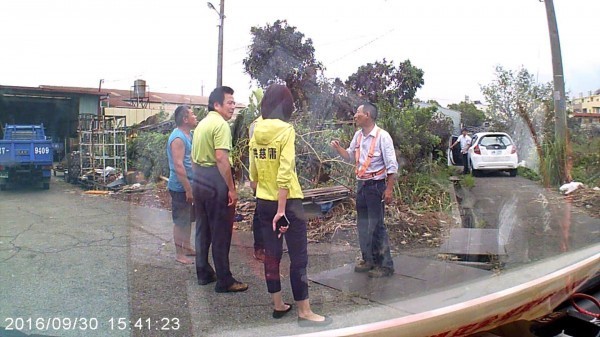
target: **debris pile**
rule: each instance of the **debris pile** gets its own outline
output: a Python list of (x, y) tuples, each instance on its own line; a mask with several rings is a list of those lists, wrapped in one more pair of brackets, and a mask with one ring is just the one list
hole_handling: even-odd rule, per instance
[(600, 218), (600, 188), (596, 187), (592, 188), (587, 188), (582, 186), (565, 197), (570, 198), (574, 205), (584, 210), (592, 217), (596, 218)]

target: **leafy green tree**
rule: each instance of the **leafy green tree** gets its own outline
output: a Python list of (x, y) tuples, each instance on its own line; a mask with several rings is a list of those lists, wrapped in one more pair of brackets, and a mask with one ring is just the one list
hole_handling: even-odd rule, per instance
[(358, 70), (347, 79), (346, 85), (350, 91), (354, 92), (372, 102), (380, 102), (385, 101), (394, 106), (402, 106), (406, 104), (412, 102), (417, 90), (424, 84), (423, 70), (413, 66), (409, 60), (404, 61), (396, 67), (393, 61), (388, 62), (385, 58), (380, 62), (369, 63), (358, 68)]
[(546, 117), (545, 112), (552, 110), (552, 83), (537, 83), (533, 74), (529, 73), (528, 70), (522, 67), (516, 71), (504, 69), (500, 64), (495, 71), (495, 77), (490, 84), (481, 86), (483, 94), (489, 104), (489, 116), (493, 124), (501, 128), (510, 132), (514, 131), (516, 124), (522, 121), (526, 123), (535, 138), (545, 124)]
[[(496, 66), (495, 77), (491, 83), (481, 87), (483, 94), (489, 104), (489, 116), (494, 129), (507, 131), (517, 138), (518, 149), (520, 158), (531, 158), (535, 161), (539, 161), (539, 170), (545, 185), (554, 184), (564, 180), (570, 174), (562, 170), (567, 166), (561, 163), (566, 162), (567, 152), (564, 145), (565, 140), (554, 140), (553, 124), (553, 102), (552, 95), (553, 87), (552, 83), (539, 83), (535, 80), (535, 76), (522, 67), (515, 71), (505, 69), (501, 66)], [(524, 146), (530, 138), (537, 153), (537, 158), (528, 155), (528, 147)]]
[(413, 106), (402, 108), (395, 107), (386, 101), (381, 101), (378, 105), (380, 113), (377, 123), (384, 129), (389, 132), (396, 148), (398, 152), (397, 155), (404, 163), (403, 168), (409, 172), (417, 172), (432, 156), (434, 150), (440, 147), (442, 140), (450, 136), (451, 121), (444, 117), (436, 113), (437, 107), (422, 108), (418, 106)]
[(435, 100), (431, 99), (426, 102), (427, 103), (440, 107), (442, 106)]
[(474, 104), (470, 102), (463, 101), (457, 104), (449, 104), (447, 108), (461, 112), (461, 121), (464, 126), (480, 126), (485, 120), (485, 116), (484, 112), (478, 109)]
[(307, 111), (311, 95), (319, 92), (319, 85), (318, 76), (323, 68), (322, 64), (316, 60), (314, 55), (315, 51), (312, 40), (299, 31), (293, 26), (289, 26), (286, 20), (278, 20), (263, 27), (251, 27), (252, 43), (249, 47), (248, 55), (243, 61), (245, 72), (258, 82), (261, 87), (266, 87), (272, 83), (283, 82), (290, 90), (297, 104), (303, 111)]

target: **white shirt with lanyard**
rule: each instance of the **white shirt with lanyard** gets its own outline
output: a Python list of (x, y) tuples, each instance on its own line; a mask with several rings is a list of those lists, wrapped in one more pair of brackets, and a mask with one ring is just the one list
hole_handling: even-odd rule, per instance
[(350, 156), (355, 162), (355, 173), (358, 180), (381, 180), (386, 178), (388, 174), (393, 174), (397, 173), (398, 167), (393, 142), (389, 133), (377, 126), (375, 126), (368, 135), (364, 135), (362, 130), (358, 130), (354, 136), (347, 151)]

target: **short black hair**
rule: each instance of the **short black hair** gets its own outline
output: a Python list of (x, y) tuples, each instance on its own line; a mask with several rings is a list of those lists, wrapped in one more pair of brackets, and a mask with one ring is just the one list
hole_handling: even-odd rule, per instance
[(273, 84), (267, 88), (261, 102), (261, 114), (264, 119), (280, 119), (288, 122), (294, 109), (293, 97), (290, 90), (285, 85)]
[(369, 102), (366, 102), (362, 104), (363, 108), (363, 113), (368, 112), (370, 117), (374, 120), (376, 120), (378, 116), (378, 111), (377, 107), (373, 104)]
[(180, 126), (183, 124), (183, 120), (187, 113), (191, 108), (187, 105), (181, 105), (176, 108), (174, 112), (174, 118), (176, 126)]
[(214, 108), (214, 104), (216, 103), (220, 103), (218, 104), (223, 105), (225, 94), (228, 94), (233, 95), (235, 91), (231, 88), (226, 86), (222, 86), (214, 89), (211, 93), (209, 97), (208, 107), (209, 111), (215, 111)]

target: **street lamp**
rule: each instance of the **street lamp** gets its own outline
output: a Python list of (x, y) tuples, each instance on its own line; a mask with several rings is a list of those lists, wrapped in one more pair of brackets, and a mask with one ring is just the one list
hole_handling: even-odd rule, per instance
[(218, 51), (217, 74), (217, 87), (222, 86), (222, 77), (223, 55), (223, 28), (225, 15), (224, 14), (224, 0), (220, 0), (220, 10), (217, 10), (211, 2), (207, 2), (208, 7), (216, 12), (219, 16), (219, 30)]

